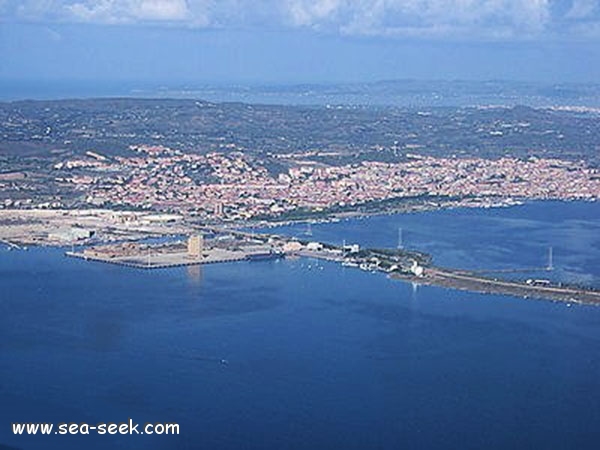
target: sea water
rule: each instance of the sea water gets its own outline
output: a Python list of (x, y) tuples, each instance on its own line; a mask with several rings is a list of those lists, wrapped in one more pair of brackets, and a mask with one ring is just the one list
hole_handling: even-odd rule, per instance
[[(63, 257), (64, 249), (33, 248), (27, 251), (0, 250), (0, 449), (403, 449), (597, 448), (600, 437), (600, 308), (473, 293), (410, 284), (334, 263), (303, 258), (158, 270), (139, 270)], [(400, 226), (405, 247), (433, 253), (437, 264), (474, 269), (544, 266), (548, 246), (553, 246), (555, 271), (549, 275), (564, 281), (598, 286), (600, 277), (600, 203), (553, 203), (485, 210), (463, 209), (377, 217), (311, 225), (312, 239), (384, 247), (397, 247)], [(129, 417), (136, 423), (179, 423), (179, 436), (134, 435), (14, 436), (11, 422), (83, 423), (126, 422)], [(306, 225), (299, 224), (275, 230), (305, 237)]]

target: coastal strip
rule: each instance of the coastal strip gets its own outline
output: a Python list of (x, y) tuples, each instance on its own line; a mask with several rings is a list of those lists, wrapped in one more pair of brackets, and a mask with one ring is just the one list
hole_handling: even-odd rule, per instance
[[(203, 231), (213, 236), (209, 239), (204, 239), (201, 233), (190, 236), (186, 244), (180, 241), (153, 245), (137, 243), (126, 243), (85, 248), (82, 252), (66, 252), (67, 256), (139, 269), (160, 269), (219, 263), (228, 263), (247, 260), (259, 260), (293, 256), (321, 259), (371, 272), (385, 273), (394, 278), (415, 283), (483, 293), (507, 295), (525, 298), (536, 298), (571, 303), (600, 304), (600, 291), (588, 288), (553, 283), (549, 280), (539, 280), (515, 281), (484, 276), (485, 271), (470, 271), (438, 267), (433, 264), (431, 255), (404, 249), (381, 249), (361, 248), (356, 244), (342, 246), (303, 240), (272, 234), (258, 234), (235, 230), (219, 230), (210, 228)], [(550, 265), (542, 270), (552, 270)]]
[(507, 295), (524, 298), (533, 298), (572, 303), (600, 305), (600, 292), (590, 289), (556, 285), (547, 283), (541, 284), (495, 279), (484, 277), (471, 272), (461, 272), (435, 267), (425, 269), (421, 277), (392, 274), (391, 277), (417, 283), (486, 294), (494, 294)]

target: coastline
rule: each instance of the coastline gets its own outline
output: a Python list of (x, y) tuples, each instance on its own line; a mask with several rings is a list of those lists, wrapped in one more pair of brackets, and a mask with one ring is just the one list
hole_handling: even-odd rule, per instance
[[(345, 255), (341, 247), (323, 242), (327, 248), (338, 252), (337, 262), (360, 266), (364, 265), (366, 270), (386, 273), (392, 278), (414, 283), (488, 294), (499, 294), (525, 298), (539, 298), (554, 301), (600, 305), (600, 292), (591, 287), (570, 286), (548, 282), (548, 285), (529, 285), (525, 282), (506, 279), (488, 278), (477, 273), (462, 269), (462, 264), (453, 265), (449, 268), (433, 265), (431, 261), (422, 263), (419, 259), (419, 253), (406, 250), (399, 253), (390, 249), (365, 248), (360, 256)], [(264, 239), (270, 238), (279, 243), (298, 241), (295, 237), (277, 234), (270, 234), (267, 230), (282, 226), (304, 223), (329, 223), (339, 221), (397, 214), (404, 214), (447, 209), (473, 209), (474, 205), (464, 205), (448, 207), (421, 204), (411, 208), (381, 210), (377, 211), (356, 211), (333, 214), (322, 220), (291, 220), (280, 222), (269, 222), (226, 224), (215, 226), (195, 226), (184, 221), (173, 224), (153, 225), (152, 232), (162, 236), (174, 236), (174, 229), (180, 230), (178, 235), (186, 235), (185, 231), (198, 232), (213, 232), (243, 236), (250, 241), (262, 235)], [(544, 200), (529, 200), (524, 202), (497, 203), (489, 207), (504, 208), (512, 206), (548, 202)], [(81, 249), (91, 245), (104, 245), (114, 239), (77, 242), (72, 244)], [(425, 271), (422, 276), (411, 276), (410, 265), (416, 259)], [(3, 239), (2, 243), (17, 251), (26, 249), (17, 247), (18, 241)], [(298, 256), (324, 258), (318, 252), (304, 251), (298, 252)], [(124, 266), (149, 268), (144, 259), (144, 263), (133, 264), (129, 261), (122, 261)], [(174, 264), (170, 261), (159, 265), (157, 260), (150, 268), (158, 268)], [(65, 242), (53, 242), (43, 246), (67, 247)], [(102, 223), (101, 217), (106, 217), (107, 211), (97, 212), (97, 223)], [(308, 237), (299, 241), (305, 246), (311, 241), (319, 240)], [(140, 228), (130, 227), (127, 231), (140, 235)], [(81, 211), (73, 214), (79, 221), (85, 216)], [(559, 203), (573, 203), (570, 201), (550, 200)], [(244, 228), (251, 228), (253, 232), (243, 232)], [(133, 241), (140, 241), (131, 235)], [(43, 214), (53, 214), (49, 210)], [(66, 254), (74, 256), (71, 251)]]
[[(0, 245), (2, 240), (21, 246), (41, 246), (88, 245), (84, 239), (74, 241), (50, 239), (51, 232), (67, 227), (94, 227), (104, 233), (97, 233), (99, 241), (109, 243), (119, 240), (137, 241), (145, 238), (188, 234), (204, 227), (215, 227), (223, 230), (268, 229), (299, 224), (333, 223), (349, 219), (358, 219), (399, 214), (410, 214), (443, 210), (483, 210), (505, 208), (530, 204), (551, 202), (568, 203), (580, 202), (585, 203), (596, 203), (598, 199), (570, 199), (550, 198), (546, 199), (528, 198), (500, 198), (493, 201), (483, 198), (476, 201), (451, 201), (435, 204), (429, 201), (394, 207), (365, 210), (352, 210), (330, 213), (319, 211), (302, 218), (291, 218), (249, 219), (232, 221), (196, 222), (192, 218), (181, 215), (178, 221), (143, 221), (144, 217), (168, 216), (169, 214), (159, 211), (125, 211), (106, 209), (0, 209), (0, 220), (10, 222), (11, 215), (20, 216), (16, 224), (4, 223), (0, 230)], [(10, 231), (19, 227), (25, 227), (20, 236)], [(122, 216), (127, 218), (136, 217), (137, 222), (123, 222)], [(38, 226), (33, 233), (27, 227)], [(8, 218), (2, 218), (8, 214)]]
[(350, 211), (338, 213), (332, 213), (326, 217), (318, 216), (295, 219), (250, 221), (240, 222), (235, 222), (225, 225), (230, 225), (234, 229), (264, 229), (301, 224), (333, 223), (348, 219), (360, 219), (372, 217), (396, 215), (397, 214), (410, 214), (446, 210), (489, 210), (509, 208), (533, 204), (539, 204), (555, 202), (562, 203), (595, 203), (599, 200), (595, 198), (569, 199), (551, 198), (547, 199), (527, 198), (521, 198), (517, 199), (511, 198), (506, 202), (482, 203), (442, 205), (415, 205), (411, 207), (395, 208), (367, 211)]
[(532, 299), (566, 303), (567, 305), (574, 304), (600, 306), (600, 291), (589, 289), (581, 289), (570, 286), (558, 286), (554, 285), (544, 286), (530, 285), (518, 282), (477, 276), (468, 272), (434, 267), (427, 269), (424, 277), (407, 276), (403, 274), (390, 274), (390, 278), (423, 285), (441, 287), (447, 289), (485, 294), (507, 295), (527, 300)]
[(254, 229), (267, 228), (273, 228), (298, 224), (304, 224), (331, 223), (349, 219), (359, 219), (371, 217), (392, 215), (399, 214), (410, 214), (442, 210), (473, 209), (487, 209), (508, 208), (538, 202), (595, 202), (597, 199), (583, 199), (579, 200), (565, 199), (516, 199), (510, 198), (503, 201), (489, 203), (431, 204), (427, 202), (420, 204), (366, 211), (354, 211), (334, 212), (328, 215), (316, 214), (312, 217), (294, 219), (272, 220), (263, 220), (256, 222), (251, 220), (243, 223), (234, 223), (232, 228), (250, 228)]

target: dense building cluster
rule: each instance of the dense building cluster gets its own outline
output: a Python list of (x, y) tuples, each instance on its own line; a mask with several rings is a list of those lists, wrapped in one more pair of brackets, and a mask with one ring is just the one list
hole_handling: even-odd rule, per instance
[[(550, 159), (531, 158), (527, 160), (504, 158), (494, 160), (475, 158), (439, 158), (411, 155), (402, 162), (390, 163), (367, 161), (351, 165), (331, 166), (308, 160), (297, 160), (284, 172), (274, 176), (263, 166), (238, 151), (226, 153), (190, 154), (160, 146), (134, 146), (135, 156), (105, 160), (95, 155), (82, 159), (65, 161), (56, 167), (60, 182), (74, 184), (89, 205), (106, 206), (144, 207), (149, 209), (183, 211), (207, 218), (241, 219), (279, 215), (301, 208), (308, 210), (325, 210), (399, 198), (430, 196), (469, 200), (475, 198), (551, 199), (595, 199), (600, 197), (600, 173), (582, 163)], [(77, 174), (75, 168), (86, 168), (85, 174)]]

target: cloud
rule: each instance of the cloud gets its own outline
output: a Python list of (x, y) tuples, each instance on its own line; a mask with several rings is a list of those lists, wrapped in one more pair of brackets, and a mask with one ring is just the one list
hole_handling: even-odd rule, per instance
[(0, 17), (5, 20), (10, 19), (44, 22), (76, 22), (114, 24), (125, 23), (168, 22), (178, 22), (203, 23), (202, 16), (202, 5), (210, 2), (195, 1), (196, 8), (191, 11), (188, 7), (188, 1), (184, 0), (20, 0), (0, 0)]
[(565, 17), (569, 19), (583, 19), (590, 16), (598, 10), (598, 0), (574, 0), (571, 7), (566, 14)]
[(162, 1), (158, 0), (147, 0), (138, 2), (134, 11), (137, 18), (149, 20), (181, 20), (186, 19), (189, 15), (186, 2), (183, 0)]
[(384, 36), (400, 36), (434, 38), (453, 37), (507, 39), (542, 36), (553, 33), (566, 35), (579, 29), (575, 21), (597, 19), (598, 0), (0, 0), (0, 20), (25, 20), (45, 22), (73, 22), (117, 24), (122, 23), (147, 23), (201, 27), (263, 29), (307, 29), (343, 35)]
[(309, 26), (316, 25), (318, 22), (330, 20), (336, 16), (341, 9), (345, 6), (347, 2), (340, 0), (321, 0), (310, 2), (311, 1), (292, 0), (287, 2), (286, 6), (288, 15), (293, 25), (300, 26)]
[(63, 9), (66, 19), (71, 19), (75, 21), (107, 23), (116, 23), (146, 21), (165, 21), (169, 22), (176, 21), (184, 21), (189, 19), (190, 14), (185, 0), (127, 0), (123, 1), (113, 0), (101, 0), (91, 1), (87, 0), (63, 5)]
[(474, 32), (478, 34), (493, 34), (498, 32), (531, 33), (543, 30), (550, 16), (548, 0), (354, 0), (288, 0), (288, 10), (292, 21), (295, 25), (321, 28), (328, 25), (337, 27), (341, 32), (348, 34), (386, 35), (394, 34), (405, 35), (441, 35)]

